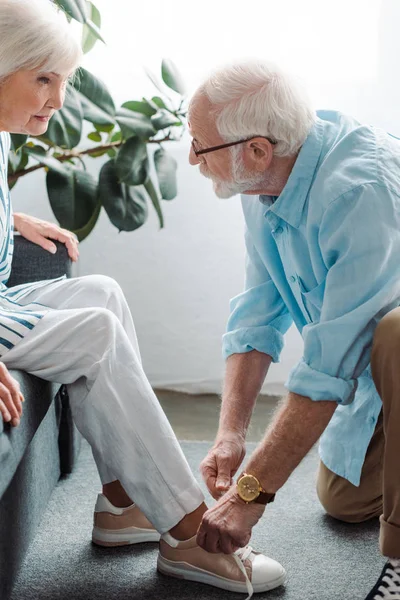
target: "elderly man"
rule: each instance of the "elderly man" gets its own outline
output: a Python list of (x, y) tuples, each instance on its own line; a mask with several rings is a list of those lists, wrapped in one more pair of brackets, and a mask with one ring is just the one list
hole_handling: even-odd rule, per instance
[[(197, 538), (200, 545), (207, 550), (228, 552), (246, 544), (259, 517), (321, 434), (318, 496), (327, 513), (346, 522), (361, 522), (381, 515), (380, 551), (388, 559), (382, 573), (366, 600), (400, 599), (400, 372), (398, 368), (400, 343), (400, 142), (385, 133), (332, 110), (315, 113), (305, 95), (289, 78), (273, 66), (253, 61), (230, 66), (213, 74), (195, 93), (189, 109), (190, 132), (193, 138), (189, 161), (212, 180), (216, 194), (224, 199), (241, 192), (247, 253), (245, 291), (232, 300), (230, 317), (223, 343), (226, 360), (226, 374), (218, 434), (213, 448), (202, 463), (202, 474), (217, 504), (205, 513)], [(294, 321), (304, 340), (304, 356), (291, 372), (287, 383), (288, 393), (261, 443), (252, 455), (234, 485), (232, 479), (244, 458), (246, 432), (257, 396), (271, 363), (279, 360), (284, 334)]]

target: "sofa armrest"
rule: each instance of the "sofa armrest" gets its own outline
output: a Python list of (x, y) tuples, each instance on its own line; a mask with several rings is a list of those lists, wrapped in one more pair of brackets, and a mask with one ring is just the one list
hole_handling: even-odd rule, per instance
[(20, 235), (16, 234), (14, 240), (14, 251), (11, 274), (6, 286), (11, 287), (21, 284), (56, 278), (66, 274), (68, 278), (71, 276), (72, 262), (68, 255), (68, 251), (63, 243), (54, 241), (57, 247), (57, 251), (54, 255)]

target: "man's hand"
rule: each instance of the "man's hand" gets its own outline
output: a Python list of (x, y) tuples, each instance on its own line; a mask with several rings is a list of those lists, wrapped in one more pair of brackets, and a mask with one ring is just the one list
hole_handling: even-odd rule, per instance
[(227, 492), (232, 484), (233, 478), (244, 458), (246, 452), (245, 447), (245, 440), (241, 435), (233, 433), (228, 433), (218, 436), (213, 447), (200, 465), (200, 470), (204, 480), (211, 494), (215, 499), (219, 499), (223, 494)]
[(10, 422), (14, 426), (18, 426), (22, 415), (22, 402), (24, 402), (24, 398), (20, 390), (19, 384), (10, 374), (4, 363), (0, 362), (0, 413), (5, 422)]
[(239, 498), (233, 486), (217, 503), (214, 507), (210, 509), (204, 514), (197, 536), (197, 543), (204, 549), (209, 552), (230, 554), (247, 545), (251, 537), (252, 529), (261, 517), (265, 509), (264, 505), (253, 503), (247, 504)]
[(57, 249), (56, 245), (49, 240), (53, 239), (59, 241), (65, 244), (70, 258), (75, 262), (79, 256), (78, 245), (79, 243), (75, 234), (52, 223), (44, 221), (34, 217), (20, 213), (14, 213), (14, 227), (21, 235), (30, 241), (40, 246), (46, 250), (54, 254)]

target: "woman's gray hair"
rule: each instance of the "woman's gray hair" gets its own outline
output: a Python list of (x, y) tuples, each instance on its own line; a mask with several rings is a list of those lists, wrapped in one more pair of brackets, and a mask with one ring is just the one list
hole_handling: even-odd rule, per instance
[(50, 0), (0, 0), (0, 81), (12, 74), (22, 69), (39, 69), (43, 72), (53, 72), (66, 77), (78, 67), (82, 56), (81, 46), (70, 25), (65, 14)]
[(254, 60), (249, 60), (226, 66), (214, 72), (197, 90), (194, 99), (200, 95), (205, 95), (212, 104), (217, 129), (222, 139), (228, 142), (254, 136), (264, 136), (276, 140), (273, 153), (279, 156), (290, 156), (295, 154), (303, 144), (315, 121), (315, 112), (305, 91), (286, 74), (270, 63)]

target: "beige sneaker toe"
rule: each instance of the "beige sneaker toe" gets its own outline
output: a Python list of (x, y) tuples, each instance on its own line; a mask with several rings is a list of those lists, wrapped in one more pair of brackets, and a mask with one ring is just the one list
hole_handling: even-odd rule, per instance
[(286, 573), (283, 567), (277, 562), (261, 554), (254, 552), (250, 546), (239, 550), (232, 555), (208, 553), (198, 546), (196, 542), (196, 537), (183, 541), (176, 541), (169, 533), (161, 535), (160, 548), (157, 564), (158, 570), (165, 575), (187, 580), (203, 583), (229, 591), (247, 593), (249, 599), (254, 592), (264, 592), (275, 588), (285, 583)]

